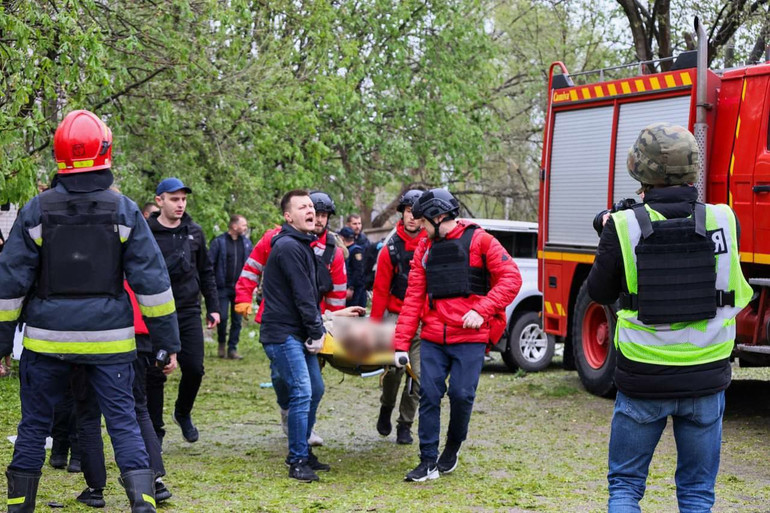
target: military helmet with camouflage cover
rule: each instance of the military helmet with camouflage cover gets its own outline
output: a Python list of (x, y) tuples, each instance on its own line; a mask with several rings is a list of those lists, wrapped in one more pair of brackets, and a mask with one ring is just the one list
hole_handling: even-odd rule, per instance
[(694, 136), (684, 127), (668, 123), (660, 122), (649, 125), (642, 130), (635, 142), (629, 150), (627, 162), (629, 174), (644, 186), (636, 192), (640, 193), (652, 186), (660, 185), (665, 186), (695, 183), (699, 159), (699, 150)]

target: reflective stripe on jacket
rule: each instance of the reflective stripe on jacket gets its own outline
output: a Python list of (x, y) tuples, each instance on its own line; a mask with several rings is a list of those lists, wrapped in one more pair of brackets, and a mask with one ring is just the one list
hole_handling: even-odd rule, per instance
[[(694, 322), (647, 325), (638, 320), (637, 311), (626, 309), (619, 311), (615, 337), (615, 345), (627, 359), (643, 363), (674, 366), (685, 366), (703, 364), (728, 358), (732, 351), (736, 332), (735, 317), (750, 301), (753, 291), (741, 272), (735, 217), (728, 205), (706, 205), (706, 230), (711, 231), (721, 229), (725, 237), (726, 253), (715, 254), (717, 274), (716, 290), (735, 291), (735, 305), (718, 307), (715, 318)], [(625, 277), (629, 294), (638, 294), (635, 249), (641, 238), (641, 229), (632, 208), (612, 214), (622, 252)], [(665, 217), (645, 204), (652, 221), (663, 221)]]
[[(41, 211), (37, 197), (33, 199), (20, 211), (0, 259), (0, 356), (10, 352), (16, 327), (22, 315), (27, 327), (24, 336), (24, 345), (29, 350), (48, 355), (67, 361), (86, 364), (132, 362), (135, 358), (134, 330), (131, 304), (127, 293), (116, 297), (54, 297), (43, 299), (31, 293), (41, 265), (42, 223)], [(117, 218), (123, 253), (123, 269), (127, 282), (135, 292), (151, 333), (161, 347), (172, 354), (180, 350), (179, 332), (169, 278), (162, 255), (138, 207), (128, 198), (121, 196), (118, 205)], [(56, 191), (72, 195), (63, 185), (59, 184)], [(28, 299), (22, 313), (24, 298)]]

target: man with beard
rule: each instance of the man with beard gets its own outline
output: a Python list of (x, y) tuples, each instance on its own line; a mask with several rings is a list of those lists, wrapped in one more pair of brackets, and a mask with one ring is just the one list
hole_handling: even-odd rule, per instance
[[(384, 250), (379, 253), (373, 291), (371, 314), (372, 319), (378, 321), (388, 318), (394, 321), (401, 310), (406, 293), (412, 257), (419, 243), (426, 235), (421, 222), (413, 217), (412, 208), (424, 192), (420, 190), (409, 190), (402, 195), (397, 210), (403, 214), (396, 227), (396, 233), (386, 241)], [(388, 436), (392, 430), (391, 415), (395, 405), (404, 370), (399, 369), (388, 373), (382, 379), (381, 407), (376, 430), (383, 436)], [(418, 394), (409, 392), (405, 385), (401, 396), (395, 441), (400, 444), (409, 444), (413, 442), (411, 429), (418, 403)], [(420, 343), (418, 337), (413, 342), (409, 351), (410, 361), (419, 378), (419, 357)]]

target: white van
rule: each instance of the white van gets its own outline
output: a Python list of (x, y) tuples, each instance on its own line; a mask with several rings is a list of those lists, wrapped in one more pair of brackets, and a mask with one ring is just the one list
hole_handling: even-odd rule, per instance
[(519, 293), (512, 303), (506, 308), (507, 328), (505, 333), (494, 349), (502, 353), (503, 360), (513, 372), (519, 368), (531, 372), (543, 370), (549, 365), (554, 355), (555, 341), (553, 337), (546, 334), (542, 328), (542, 296), (537, 285), (537, 223), (529, 222), (487, 219), (468, 219), (468, 221), (477, 224), (496, 238), (511, 255), (518, 267), (522, 278), (522, 285)]

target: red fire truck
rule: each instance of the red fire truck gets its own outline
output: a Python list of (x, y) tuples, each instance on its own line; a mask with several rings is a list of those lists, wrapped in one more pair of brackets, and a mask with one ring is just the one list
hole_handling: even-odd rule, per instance
[(575, 366), (586, 389), (598, 395), (608, 395), (614, 392), (614, 312), (590, 300), (585, 283), (599, 239), (591, 224), (594, 216), (624, 198), (636, 198), (637, 183), (626, 173), (627, 152), (642, 128), (651, 123), (663, 121), (689, 127), (698, 141), (702, 154), (698, 185), (702, 201), (730, 204), (740, 220), (740, 249), (744, 272), (756, 291), (753, 301), (737, 317), (737, 337), (734, 355), (742, 365), (770, 365), (770, 295), (770, 85), (770, 62), (717, 72), (707, 69), (704, 30), (696, 23), (700, 49), (672, 58), (670, 71), (639, 75), (625, 79), (575, 84), (580, 77), (570, 75), (564, 63), (553, 63), (549, 78), (549, 95), (541, 167), (538, 256), (540, 289), (543, 293), (543, 325), (546, 332), (565, 342), (565, 366)]

